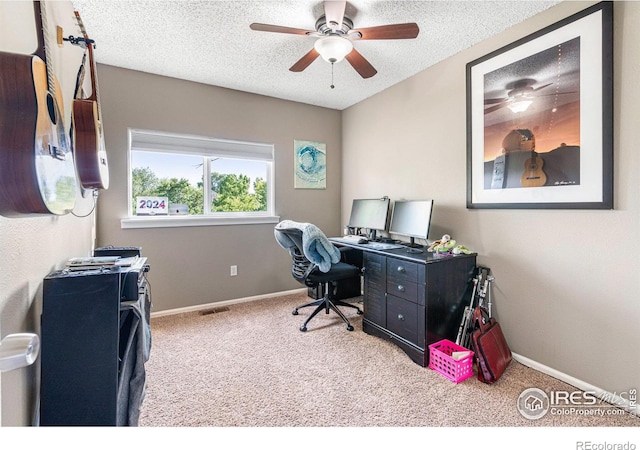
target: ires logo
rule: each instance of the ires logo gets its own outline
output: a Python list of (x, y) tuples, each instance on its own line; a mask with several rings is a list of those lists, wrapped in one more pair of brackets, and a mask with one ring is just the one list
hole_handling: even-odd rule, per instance
[(551, 391), (549, 394), (549, 400), (552, 405), (557, 407), (560, 406), (592, 406), (598, 404), (598, 398), (593, 392), (587, 391), (575, 391), (571, 392), (565, 391)]
[(517, 403), (517, 408), (521, 415), (527, 419), (532, 420), (540, 419), (546, 415), (550, 408), (550, 400), (548, 395), (540, 389), (536, 388), (528, 388), (523, 391), (518, 398)]
[[(602, 397), (598, 397), (594, 391), (552, 391), (548, 393), (538, 388), (528, 388), (521, 393), (517, 401), (517, 408), (521, 415), (530, 420), (537, 420), (548, 414), (555, 415), (605, 416), (610, 415), (624, 415), (625, 411), (619, 402), (614, 403)], [(633, 402), (629, 401), (635, 410), (636, 390), (632, 389), (628, 398), (633, 398)], [(618, 397), (624, 399), (620, 394)]]

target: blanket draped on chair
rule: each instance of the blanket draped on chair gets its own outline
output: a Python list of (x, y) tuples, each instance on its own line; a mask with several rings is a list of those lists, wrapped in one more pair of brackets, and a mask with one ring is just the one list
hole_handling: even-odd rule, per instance
[[(307, 259), (318, 266), (319, 270), (325, 273), (329, 271), (332, 264), (340, 262), (341, 255), (339, 250), (333, 245), (318, 227), (310, 223), (302, 223), (289, 220), (283, 220), (274, 228), (293, 228), (302, 230), (302, 237), (303, 253)], [(274, 230), (276, 240), (281, 247), (288, 249), (296, 245), (289, 237)]]

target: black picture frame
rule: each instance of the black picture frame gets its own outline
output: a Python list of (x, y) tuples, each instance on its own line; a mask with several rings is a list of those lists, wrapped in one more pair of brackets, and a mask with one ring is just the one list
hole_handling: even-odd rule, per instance
[(466, 67), (467, 119), (467, 208), (556, 209), (613, 209), (613, 2), (601, 2), (471, 62)]

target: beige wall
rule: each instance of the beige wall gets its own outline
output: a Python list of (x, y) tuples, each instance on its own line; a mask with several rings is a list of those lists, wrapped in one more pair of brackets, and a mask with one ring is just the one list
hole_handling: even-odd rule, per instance
[[(0, 338), (12, 333), (25, 332), (40, 333), (40, 313), (42, 306), (42, 279), (53, 270), (61, 269), (68, 258), (75, 256), (86, 256), (91, 254), (93, 239), (93, 215), (82, 219), (69, 214), (64, 216), (30, 216), (19, 218), (7, 218), (0, 216)], [(39, 359), (33, 366), (0, 374), (0, 426), (29, 425), (33, 423), (39, 382)], [(0, 51), (28, 54), (34, 51), (36, 46), (32, 2), (0, 2)], [(54, 47), (52, 53), (56, 76), (63, 91), (66, 129), (70, 128), (70, 113), (77, 72), (83, 53), (80, 49), (67, 46), (61, 49)], [(49, 6), (49, 22), (60, 24), (67, 30), (75, 26), (71, 2), (56, 2), (54, 6)], [(91, 211), (92, 201), (79, 196), (73, 213), (84, 215)], [(24, 80), (25, 88), (31, 87), (30, 80)]]
[[(277, 245), (273, 233), (274, 224), (167, 228), (121, 229), (120, 219), (127, 217), (128, 127), (268, 143), (275, 145), (275, 182), (276, 214), (282, 218), (315, 223), (329, 235), (339, 233), (341, 165), (341, 114), (337, 111), (185, 81), (101, 65), (98, 69), (111, 179), (110, 189), (100, 197), (98, 216), (98, 245), (141, 245), (143, 253), (149, 260), (154, 312), (301, 288), (290, 275), (290, 259), (287, 252)], [(327, 190), (293, 189), (293, 139), (303, 139), (324, 142), (327, 146)], [(230, 277), (230, 265), (238, 265), (238, 277)]]
[(345, 111), (343, 115), (343, 149), (342, 218), (348, 217), (351, 198), (373, 195), (388, 195), (392, 200), (430, 198), (435, 199), (431, 239), (437, 239), (445, 232), (479, 253), (478, 263), (491, 268), (495, 277), (494, 306), (512, 350), (525, 357), (582, 381), (612, 392), (625, 392), (640, 385), (640, 360), (632, 355), (640, 338), (640, 304), (637, 299), (640, 291), (640, 218), (638, 128), (640, 92), (637, 74), (640, 64), (637, 44), (640, 40), (640, 2), (615, 2), (614, 73), (615, 211), (503, 210), (467, 210), (466, 205), (466, 146), (465, 65), (469, 62), (586, 7), (588, 3), (566, 2), (449, 59)]

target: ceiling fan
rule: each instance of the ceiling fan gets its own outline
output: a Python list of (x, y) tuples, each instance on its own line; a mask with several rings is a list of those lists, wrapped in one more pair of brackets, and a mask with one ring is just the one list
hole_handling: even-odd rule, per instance
[(309, 36), (318, 38), (313, 48), (292, 66), (289, 70), (295, 72), (301, 72), (305, 69), (320, 56), (332, 65), (344, 59), (365, 79), (373, 76), (378, 72), (353, 46), (353, 40), (412, 39), (417, 37), (419, 30), (417, 23), (408, 23), (377, 26), (366, 28), (354, 29), (352, 20), (345, 15), (346, 1), (329, 1), (324, 1), (324, 14), (317, 20), (314, 31), (275, 25), (256, 23), (249, 25), (252, 30)]
[(526, 111), (529, 106), (534, 101), (535, 97), (533, 94), (551, 85), (552, 83), (545, 84), (536, 88), (532, 87), (537, 81), (533, 79), (521, 79), (507, 84), (504, 88), (508, 91), (506, 98), (497, 98), (485, 99), (485, 105), (491, 105), (484, 110), (484, 113), (487, 114), (500, 109), (506, 106), (514, 113)]

